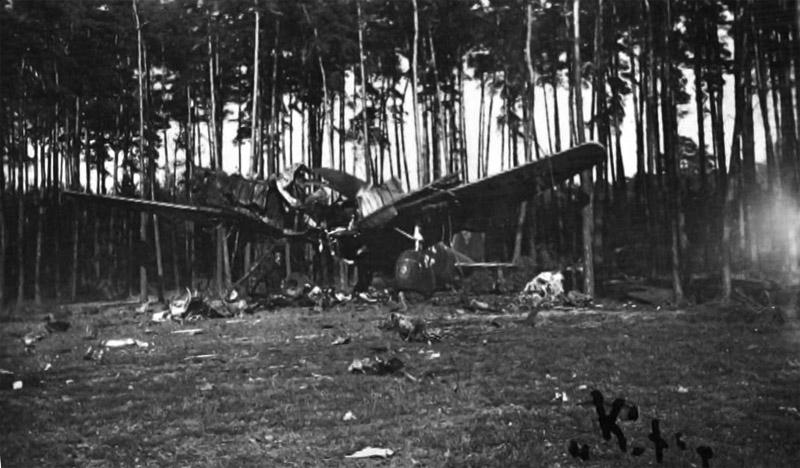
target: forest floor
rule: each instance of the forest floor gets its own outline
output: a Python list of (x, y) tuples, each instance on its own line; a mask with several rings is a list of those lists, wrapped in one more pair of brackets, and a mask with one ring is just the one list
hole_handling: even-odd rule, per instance
[[(786, 467), (800, 465), (800, 348), (798, 323), (711, 306), (678, 310), (632, 309), (630, 305), (606, 303), (596, 314), (578, 314), (541, 320), (515, 314), (464, 313), (442, 296), (432, 302), (413, 304), (408, 312), (443, 330), (442, 340), (433, 344), (405, 342), (396, 334), (377, 328), (388, 312), (383, 306), (352, 303), (320, 313), (298, 308), (259, 312), (236, 319), (206, 319), (190, 323), (148, 323), (149, 316), (124, 307), (78, 312), (69, 317), (71, 328), (40, 340), (32, 352), (25, 352), (20, 336), (40, 323), (41, 316), (0, 322), (0, 368), (13, 372), (23, 388), (0, 390), (0, 462), (3, 467), (60, 466), (326, 466), (551, 466), (656, 466), (653, 443), (648, 440), (652, 418), (658, 418), (667, 444), (663, 466), (701, 467), (695, 448), (705, 444), (713, 449), (712, 467)], [(619, 423), (629, 441), (627, 454), (602, 438), (594, 407), (584, 404), (593, 388), (602, 391), (608, 401), (620, 396), (639, 406), (639, 420)], [(379, 356), (401, 358), (408, 374), (381, 376), (348, 373), (348, 365), (356, 358)], [(109, 349), (92, 360), (83, 359), (88, 347), (106, 339), (131, 337), (146, 342), (150, 346)], [(388, 459), (353, 460), (344, 457), (367, 446), (390, 448), (396, 453)], [(567, 449), (571, 439), (590, 447), (588, 462), (571, 457)], [(203, 329), (202, 335), (171, 333), (188, 327)], [(681, 432), (688, 449), (676, 448), (674, 433)], [(333, 346), (335, 337), (350, 336), (349, 344)], [(639, 457), (630, 453), (637, 446), (646, 449)], [(349, 410), (356, 419), (343, 420)]]

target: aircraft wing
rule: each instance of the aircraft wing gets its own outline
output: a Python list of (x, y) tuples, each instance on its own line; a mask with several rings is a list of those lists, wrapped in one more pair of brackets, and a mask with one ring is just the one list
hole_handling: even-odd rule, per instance
[(397, 224), (409, 226), (418, 221), (425, 213), (442, 208), (450, 209), (456, 221), (488, 216), (501, 207), (511, 206), (529, 198), (537, 192), (553, 186), (573, 176), (602, 162), (606, 156), (604, 146), (594, 143), (587, 143), (553, 155), (474, 182), (458, 185), (458, 179), (455, 175), (448, 176), (416, 191), (406, 195), (359, 221), (359, 228), (372, 229)]
[(497, 203), (517, 203), (529, 198), (539, 191), (553, 186), (587, 169), (590, 169), (605, 159), (605, 149), (601, 145), (594, 143), (587, 143), (556, 154), (477, 181), (460, 186), (453, 190), (454, 195), (462, 206), (470, 207), (478, 205), (493, 205)]
[(64, 195), (75, 200), (81, 200), (106, 206), (153, 213), (167, 218), (176, 217), (191, 221), (206, 222), (228, 222), (253, 231), (276, 237), (303, 237), (308, 233), (295, 231), (283, 228), (282, 223), (265, 217), (261, 217), (254, 213), (245, 209), (208, 206), (164, 202), (135, 198), (131, 198), (70, 191), (63, 191)]

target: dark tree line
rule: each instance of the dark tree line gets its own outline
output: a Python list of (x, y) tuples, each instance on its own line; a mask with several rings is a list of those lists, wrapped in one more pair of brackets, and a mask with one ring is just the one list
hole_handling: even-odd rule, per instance
[[(786, 216), (799, 216), (798, 103), (800, 96), (800, 49), (797, 0), (711, 0), (176, 0), (172, 1), (6, 0), (0, 14), (0, 140), (2, 151), (0, 234), (0, 304), (70, 298), (104, 289), (113, 296), (136, 290), (144, 295), (148, 284), (177, 287), (213, 276), (220, 288), (249, 266), (256, 247), (234, 232), (118, 211), (62, 203), (62, 188), (186, 202), (188, 195), (186, 179), (197, 166), (231, 170), (248, 166), (251, 177), (265, 177), (296, 161), (362, 171), (375, 184), (396, 176), (408, 189), (453, 172), (468, 180), (485, 176), (491, 167), (509, 168), (590, 139), (605, 144), (609, 157), (594, 175), (582, 174), (580, 189), (589, 200), (579, 219), (568, 213), (579, 184), (568, 183), (515, 208), (513, 232), (502, 240), (506, 257), (527, 257), (544, 266), (554, 252), (566, 262), (593, 256), (600, 277), (625, 268), (650, 276), (669, 275), (678, 301), (691, 273), (718, 272), (724, 298), (731, 295), (731, 278), (736, 272), (797, 268), (797, 239)], [(237, 119), (238, 165), (223, 159), (223, 120)], [(735, 121), (731, 127), (724, 122), (725, 82), (734, 82)], [(688, 107), (696, 109), (696, 142), (677, 132)], [(465, 115), (467, 87), (479, 88), (478, 115)], [(624, 139), (635, 139), (635, 158), (623, 154)], [(622, 131), (625, 114), (633, 114), (634, 129)], [(478, 120), (478, 134), (466, 132), (470, 119)], [(242, 153), (242, 142), (250, 142), (250, 154)], [(197, 254), (214, 249), (214, 258)], [(756, 133), (766, 135), (756, 147)]]

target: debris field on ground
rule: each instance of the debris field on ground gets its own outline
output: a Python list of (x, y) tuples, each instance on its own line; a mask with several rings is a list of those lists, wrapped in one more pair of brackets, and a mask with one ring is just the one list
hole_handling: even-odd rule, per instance
[[(199, 314), (189, 321), (191, 305), (171, 309), (166, 320), (153, 322), (156, 304), (78, 310), (58, 319), (71, 325), (62, 331), (51, 331), (30, 345), (21, 338), (54, 318), (4, 322), (0, 346), (0, 457), (8, 466), (158, 464), (201, 465), (209, 462), (235, 466), (353, 466), (361, 456), (394, 466), (508, 466), (540, 461), (543, 466), (635, 466), (655, 462), (650, 423), (659, 418), (664, 441), (678, 434), (687, 450), (666, 449), (662, 455), (668, 466), (701, 466), (700, 453), (712, 448), (711, 466), (787, 466), (800, 456), (796, 435), (800, 427), (795, 390), (800, 387), (799, 348), (787, 336), (799, 333), (796, 324), (749, 320), (751, 316), (700, 306), (684, 310), (661, 310), (643, 305), (634, 309), (623, 304), (595, 302), (578, 307), (566, 305), (569, 292), (560, 291), (558, 304), (529, 313), (513, 307), (522, 295), (472, 298), (488, 306), (467, 307), (471, 299), (441, 293), (424, 302), (403, 302), (402, 309), (385, 298), (370, 301), (353, 298), (330, 308), (319, 308), (312, 300), (299, 307), (243, 312), (215, 318)], [(637, 418), (620, 417), (618, 425), (626, 437), (627, 453), (604, 441), (592, 401), (592, 390), (603, 391), (609, 405), (617, 396), (636, 403)]]

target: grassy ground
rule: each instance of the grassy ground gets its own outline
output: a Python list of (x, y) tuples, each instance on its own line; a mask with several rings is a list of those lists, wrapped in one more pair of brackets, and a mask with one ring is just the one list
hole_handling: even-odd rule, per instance
[[(444, 330), (443, 341), (433, 344), (404, 342), (396, 335), (376, 328), (388, 312), (380, 306), (352, 304), (320, 313), (300, 309), (258, 313), (230, 323), (223, 318), (187, 324), (153, 323), (129, 309), (73, 314), (68, 332), (51, 335), (27, 355), (19, 338), (34, 322), (14, 321), (0, 324), (0, 367), (18, 373), (25, 386), (20, 390), (0, 389), (0, 458), (3, 467), (60, 466), (500, 466), (655, 466), (653, 444), (647, 440), (651, 418), (658, 417), (669, 445), (663, 466), (701, 466), (693, 448), (706, 444), (714, 449), (713, 467), (800, 466), (800, 414), (790, 408), (800, 407), (800, 330), (793, 322), (778, 324), (736, 312), (704, 308), (680, 312), (609, 309), (601, 315), (577, 315), (536, 322), (519, 315), (496, 317), (458, 313), (453, 306), (415, 304), (409, 312)], [(640, 457), (621, 453), (613, 443), (603, 442), (593, 407), (577, 405), (596, 387), (610, 399), (621, 395), (640, 406), (640, 420), (621, 424), (630, 444), (647, 449)], [(351, 375), (346, 370), (352, 359), (378, 355), (399, 357), (416, 381), (404, 376)], [(109, 349), (100, 360), (83, 360), (86, 348), (102, 339), (127, 337), (146, 340), (150, 348)], [(397, 451), (389, 460), (347, 460), (344, 456), (366, 446), (386, 447)], [(572, 439), (590, 445), (590, 460), (584, 463), (566, 453)], [(675, 447), (673, 433), (681, 431), (690, 448), (682, 452)], [(205, 333), (193, 336), (171, 334), (179, 328), (202, 328)], [(330, 346), (335, 336), (350, 335), (350, 345)], [(97, 338), (85, 339), (87, 324), (97, 330)], [(343, 422), (345, 412), (352, 411), (358, 419)], [(568, 401), (555, 396), (565, 391)]]

